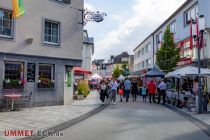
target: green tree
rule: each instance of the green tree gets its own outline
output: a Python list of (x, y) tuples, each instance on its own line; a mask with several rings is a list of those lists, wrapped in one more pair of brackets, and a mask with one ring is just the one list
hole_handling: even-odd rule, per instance
[(157, 64), (161, 70), (162, 69), (165, 73), (173, 71), (173, 69), (177, 66), (177, 62), (180, 60), (180, 56), (179, 52), (180, 52), (179, 48), (175, 47), (175, 42), (174, 44), (173, 36), (170, 31), (169, 27), (168, 27), (165, 32), (163, 38), (163, 43), (160, 50), (158, 51), (156, 56)]
[(126, 72), (127, 70), (128, 72), (127, 68), (128, 66), (128, 62), (123, 62), (122, 66), (121, 64), (121, 70), (122, 68), (121, 73), (124, 77), (125, 76), (127, 75)]
[(112, 75), (114, 79), (115, 78), (118, 78), (119, 77), (121, 73), (118, 65), (117, 66), (114, 70)]

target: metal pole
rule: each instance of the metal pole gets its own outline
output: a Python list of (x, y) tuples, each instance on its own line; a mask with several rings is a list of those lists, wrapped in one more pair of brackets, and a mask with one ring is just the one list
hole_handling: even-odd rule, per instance
[[(202, 113), (202, 91), (201, 82), (201, 78), (200, 73), (201, 75), (200, 68), (200, 52), (201, 46), (200, 45), (201, 43), (200, 42), (199, 39), (200, 41), (200, 37), (196, 38), (199, 40), (196, 40), (200, 43), (197, 44), (200, 44), (197, 46), (198, 48), (198, 114)], [(202, 37), (202, 34), (201, 35)]]
[[(154, 59), (155, 55), (155, 38), (154, 34), (152, 35), (153, 39), (153, 45), (152, 43), (153, 47), (152, 45), (153, 51), (153, 69), (155, 66), (155, 57)], [(158, 50), (157, 48), (156, 53)]]

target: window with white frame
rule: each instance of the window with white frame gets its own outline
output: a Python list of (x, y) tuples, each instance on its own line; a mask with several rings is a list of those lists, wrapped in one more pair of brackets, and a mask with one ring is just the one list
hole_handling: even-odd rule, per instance
[(176, 21), (173, 21), (169, 26), (171, 33), (176, 33)]
[(44, 23), (44, 43), (54, 45), (59, 45), (60, 43), (60, 23), (58, 22), (53, 21), (49, 20), (45, 20)]
[(156, 35), (156, 44), (159, 45), (162, 41), (162, 32), (160, 32), (160, 33)]
[(151, 44), (149, 43), (145, 48), (144, 50), (146, 54), (147, 53), (151, 51)]
[(145, 46), (145, 53), (149, 52), (148, 51), (148, 46), (149, 45)]
[(140, 58), (141, 54), (141, 50), (139, 50), (138, 55)]
[(149, 43), (148, 46), (148, 52), (152, 51), (151, 50), (151, 43)]
[(149, 66), (151, 67), (151, 57), (148, 61)]
[(196, 17), (198, 17), (198, 4), (196, 4), (190, 8), (185, 12), (184, 13), (184, 26), (187, 26), (190, 22), (191, 19), (196, 20)]
[(14, 31), (13, 24), (12, 11), (1, 9), (0, 10), (0, 37), (11, 38), (13, 37), (13, 31), (14, 33), (13, 29)]
[(141, 54), (142, 55), (144, 55), (145, 51), (144, 47), (143, 49), (142, 47)]
[(150, 67), (151, 67), (151, 58), (147, 59), (146, 62), (147, 68)]

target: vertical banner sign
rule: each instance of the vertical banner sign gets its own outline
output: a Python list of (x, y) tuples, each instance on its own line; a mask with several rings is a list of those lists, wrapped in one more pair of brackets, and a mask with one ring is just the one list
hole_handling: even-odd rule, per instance
[(35, 63), (28, 63), (27, 66), (27, 82), (35, 82)]
[(21, 16), (25, 13), (25, 9), (23, 4), (23, 0), (12, 0), (13, 4), (13, 17), (16, 18), (20, 17)]
[(71, 75), (71, 71), (68, 71), (67, 74), (67, 86), (70, 87), (71, 87), (72, 79)]

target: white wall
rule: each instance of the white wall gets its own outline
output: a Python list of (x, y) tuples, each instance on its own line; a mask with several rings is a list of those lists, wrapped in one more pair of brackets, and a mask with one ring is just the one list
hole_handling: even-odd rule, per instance
[[(137, 65), (142, 62), (148, 59), (151, 59), (151, 67), (147, 67), (150, 68), (153, 66), (153, 37), (151, 36), (146, 40), (139, 46), (138, 47), (134, 52), (135, 55), (143, 48), (146, 47), (150, 42), (151, 48), (150, 46), (150, 51), (146, 53), (144, 51), (144, 55), (139, 56), (141, 57), (137, 57), (135, 56), (134, 59), (134, 71), (137, 71), (142, 69), (136, 68), (136, 64)], [(148, 68), (146, 67), (142, 68), (144, 69)]]

